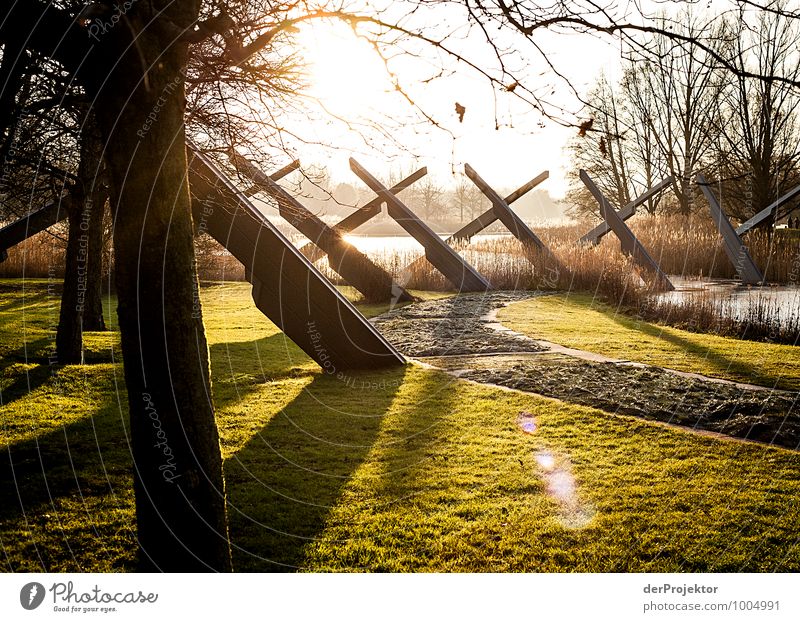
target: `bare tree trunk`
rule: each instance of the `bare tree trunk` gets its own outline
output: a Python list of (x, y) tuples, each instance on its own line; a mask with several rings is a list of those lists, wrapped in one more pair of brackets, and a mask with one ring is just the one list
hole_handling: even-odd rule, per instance
[(91, 210), (85, 232), (88, 238), (87, 251), (85, 294), (83, 305), (83, 331), (106, 331), (102, 302), (103, 223), (105, 212), (105, 205), (109, 194), (103, 178), (94, 184), (91, 202)]
[[(119, 62), (104, 75), (95, 110), (105, 143), (114, 215), (115, 276), (125, 376), (129, 403), (140, 564), (143, 570), (182, 571), (231, 571), (221, 452), (211, 395), (209, 357), (197, 292), (184, 127), (184, 68), (186, 61), (186, 44), (176, 40), (168, 28), (148, 28), (137, 34), (136, 44), (115, 57)], [(140, 5), (144, 20), (151, 18), (187, 30), (197, 17), (199, 5), (192, 2), (154, 2), (152, 7)]]
[(91, 120), (86, 120), (80, 139), (80, 160), (78, 170), (78, 181), (68, 205), (68, 237), (60, 315), (56, 338), (56, 352), (58, 361), (63, 364), (83, 363), (83, 349), (82, 334), (84, 330), (105, 330), (102, 309), (101, 287), (102, 255), (102, 223), (104, 206), (108, 192), (100, 176), (101, 166), (101, 145), (96, 127)]
[(79, 190), (74, 193), (68, 207), (68, 237), (65, 266), (65, 271), (58, 326), (56, 336), (56, 356), (59, 363), (64, 364), (77, 364), (83, 362), (81, 312), (79, 298), (80, 294), (81, 280), (86, 277), (81, 273), (81, 254), (87, 252), (80, 246), (84, 243), (81, 239), (81, 214), (85, 202), (83, 193)]

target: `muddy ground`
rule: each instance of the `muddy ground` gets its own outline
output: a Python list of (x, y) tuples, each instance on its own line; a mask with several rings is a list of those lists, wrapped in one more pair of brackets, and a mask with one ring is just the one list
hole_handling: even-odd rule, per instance
[(517, 335), (497, 331), (486, 317), (491, 311), (511, 302), (531, 297), (531, 292), (494, 292), (489, 294), (469, 295), (415, 304), (374, 319), (375, 323), (389, 340), (405, 354), (470, 380), (526, 391), (623, 415), (629, 415), (796, 449), (800, 446), (800, 418), (796, 406), (799, 393), (758, 390), (701, 379), (687, 378), (656, 367), (637, 367), (606, 362), (595, 362), (549, 352), (534, 341)]

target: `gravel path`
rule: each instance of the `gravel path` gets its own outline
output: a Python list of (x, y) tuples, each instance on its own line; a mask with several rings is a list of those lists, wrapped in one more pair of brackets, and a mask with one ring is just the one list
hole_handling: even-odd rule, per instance
[(513, 352), (541, 352), (545, 349), (529, 338), (513, 333), (505, 333), (492, 328), (491, 312), (513, 302), (528, 299), (539, 294), (535, 292), (512, 292), (468, 293), (443, 299), (425, 301), (406, 306), (374, 318), (372, 322), (386, 337), (391, 343), (407, 356), (416, 357)]
[(373, 320), (387, 338), (405, 354), (469, 380), (513, 388), (596, 408), (616, 414), (629, 415), (795, 449), (800, 445), (800, 415), (797, 411), (798, 392), (772, 391), (765, 387), (736, 383), (621, 361), (607, 360), (590, 353), (574, 352), (537, 341), (504, 328), (495, 318), (498, 309), (510, 303), (538, 295), (534, 292), (493, 292), (485, 294), (469, 294), (440, 300), (417, 303), (378, 317)]

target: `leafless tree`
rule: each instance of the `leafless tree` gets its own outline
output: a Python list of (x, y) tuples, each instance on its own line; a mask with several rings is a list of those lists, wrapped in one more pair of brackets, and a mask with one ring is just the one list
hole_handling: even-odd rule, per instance
[[(613, 86), (603, 74), (597, 81), (596, 85), (589, 93), (586, 99), (587, 116), (591, 119), (591, 133), (582, 131), (570, 141), (568, 147), (575, 167), (569, 172), (571, 186), (570, 197), (581, 201), (585, 198), (582, 194), (583, 183), (579, 180), (577, 170), (585, 169), (606, 195), (620, 206), (631, 201), (633, 165), (630, 147), (635, 143), (629, 139), (634, 132), (630, 130), (631, 124), (624, 98), (624, 91)], [(591, 200), (587, 203), (577, 203), (578, 211), (585, 207), (594, 214), (597, 210), (595, 201)]]
[[(722, 94), (718, 120), (721, 160), (718, 164), (719, 178), (726, 180), (726, 209), (743, 221), (766, 207), (797, 182), (800, 136), (798, 125), (798, 108), (800, 101), (796, 89), (784, 82), (757, 79), (734, 74)], [(796, 46), (800, 31), (800, 23), (781, 12), (785, 3), (774, 4), (775, 12), (741, 10), (737, 19), (729, 19), (727, 24), (730, 31), (728, 53), (741, 72), (749, 68), (764, 76), (784, 76), (794, 80), (800, 79), (800, 55)]]
[(445, 204), (443, 200), (445, 191), (443, 187), (432, 177), (428, 175), (409, 189), (408, 205), (421, 216), (423, 220), (442, 220), (446, 217), (445, 208)]
[[(658, 148), (652, 116), (657, 107), (654, 93), (646, 87), (641, 75), (643, 68), (633, 63), (629, 63), (624, 72), (621, 85), (623, 95), (627, 103), (629, 129), (625, 132), (628, 139), (626, 143), (632, 172), (630, 176), (633, 187), (637, 196), (655, 185), (666, 176), (666, 160), (662, 151)], [(642, 208), (651, 215), (656, 213), (662, 203), (661, 195), (647, 199)]]
[[(713, 134), (710, 134), (719, 105), (719, 99), (723, 81), (712, 58), (706, 51), (687, 45), (677, 45), (667, 36), (659, 33), (652, 36), (646, 45), (647, 53), (633, 50), (630, 59), (641, 66), (638, 83), (651, 94), (648, 100), (641, 98), (636, 102), (654, 107), (640, 112), (650, 125), (651, 134), (665, 163), (667, 171), (673, 178), (673, 193), (678, 205), (678, 212), (685, 215), (691, 213), (695, 191), (693, 174), (703, 168), (713, 150)], [(677, 21), (684, 24), (686, 34), (697, 39), (712, 29), (717, 32), (716, 41), (721, 39), (720, 26), (707, 18), (699, 17), (689, 10), (683, 10), (677, 17)], [(666, 18), (661, 18), (661, 26), (666, 29)]]
[(488, 201), (472, 181), (464, 176), (459, 176), (458, 180), (451, 193), (451, 197), (450, 202), (453, 208), (454, 213), (457, 213), (461, 223), (465, 222), (465, 218), (471, 220), (487, 209), (487, 205)]

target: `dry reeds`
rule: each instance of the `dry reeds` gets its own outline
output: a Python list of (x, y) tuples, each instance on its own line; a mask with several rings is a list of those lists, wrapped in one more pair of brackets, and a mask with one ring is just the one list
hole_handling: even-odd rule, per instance
[[(588, 292), (643, 318), (694, 330), (795, 344), (800, 330), (800, 299), (778, 301), (768, 290), (753, 289), (746, 305), (735, 294), (707, 291), (694, 295), (656, 296), (646, 281), (651, 278), (620, 252), (617, 238), (610, 233), (596, 246), (578, 245), (577, 241), (595, 223), (578, 223), (535, 228), (537, 233), (551, 253), (530, 253), (515, 239), (507, 235), (482, 236), (456, 250), (498, 289), (521, 290), (539, 289)], [(720, 237), (711, 219), (699, 212), (691, 217), (639, 215), (628, 223), (643, 245), (665, 273), (686, 278), (735, 278), (735, 271), (722, 249)], [(751, 232), (745, 239), (751, 254), (770, 282), (797, 285), (800, 278), (800, 231), (778, 230), (770, 236), (763, 232)], [(43, 232), (10, 250), (8, 259), (0, 265), (0, 277), (63, 277), (64, 241), (57, 236)], [(370, 258), (406, 288), (431, 291), (448, 291), (454, 288), (428, 261), (414, 261), (421, 257), (422, 251), (388, 247), (369, 253)], [(206, 236), (197, 240), (196, 251), (198, 273), (201, 280), (220, 281), (245, 280), (244, 267), (220, 245)], [(334, 283), (344, 284), (323, 259), (315, 265)]]
[(7, 259), (0, 263), (0, 278), (63, 278), (64, 273), (66, 244), (62, 239), (47, 232), (42, 232), (9, 249)]
[(739, 338), (797, 345), (800, 337), (800, 295), (796, 294), (779, 299), (770, 288), (750, 288), (744, 298), (739, 292), (731, 291), (722, 293), (711, 291), (700, 291), (695, 294), (677, 297), (641, 297), (636, 306), (628, 309), (634, 311), (644, 320), (654, 321), (694, 332), (711, 333)]

